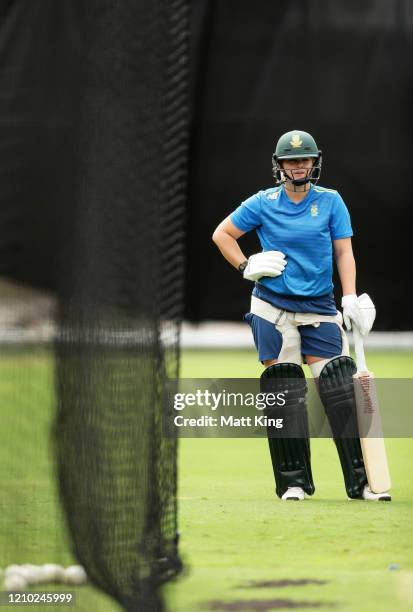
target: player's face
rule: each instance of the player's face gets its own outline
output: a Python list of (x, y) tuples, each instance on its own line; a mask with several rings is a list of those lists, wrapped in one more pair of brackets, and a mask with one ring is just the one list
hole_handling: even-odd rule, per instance
[(313, 158), (297, 158), (295, 159), (282, 160), (282, 167), (287, 177), (294, 180), (301, 180), (306, 178), (309, 170), (312, 168), (314, 162)]

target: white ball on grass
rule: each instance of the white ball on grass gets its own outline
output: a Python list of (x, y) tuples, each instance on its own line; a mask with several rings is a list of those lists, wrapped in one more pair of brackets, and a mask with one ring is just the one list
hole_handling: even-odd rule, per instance
[(23, 576), (28, 583), (33, 585), (40, 584), (43, 580), (44, 574), (42, 570), (41, 566), (30, 564), (24, 564), (19, 567), (18, 572)]
[(64, 582), (65, 578), (65, 572), (64, 568), (60, 565), (56, 564), (50, 564), (44, 564), (41, 568), (42, 573), (44, 582)]
[(13, 568), (7, 572), (7, 575), (17, 574), (23, 577), (26, 581), (27, 583), (29, 580), (29, 576), (31, 572), (31, 570), (30, 570), (23, 565), (20, 565), (16, 566), (10, 566)]
[(4, 570), (4, 576), (6, 576), (10, 574), (15, 573), (19, 570), (21, 566), (19, 565), (14, 564), (7, 566)]
[(5, 576), (4, 583), (4, 587), (6, 591), (22, 591), (26, 590), (28, 585), (26, 581), (23, 576), (18, 573), (13, 573), (11, 572)]
[(70, 566), (64, 570), (65, 582), (72, 585), (79, 585), (83, 584), (87, 581), (87, 577), (86, 573), (84, 569), (81, 565), (74, 565)]

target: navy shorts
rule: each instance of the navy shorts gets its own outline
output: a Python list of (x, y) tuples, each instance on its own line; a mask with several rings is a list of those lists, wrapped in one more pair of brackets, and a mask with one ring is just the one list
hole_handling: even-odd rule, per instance
[[(325, 358), (332, 358), (342, 354), (342, 338), (339, 326), (335, 323), (325, 322), (321, 322), (319, 326), (315, 327), (311, 325), (301, 325), (297, 327), (301, 338), (301, 351), (302, 355), (310, 355)], [(244, 317), (251, 327), (260, 362), (278, 358), (282, 347), (282, 335), (276, 328), (274, 324), (252, 313), (247, 313)]]

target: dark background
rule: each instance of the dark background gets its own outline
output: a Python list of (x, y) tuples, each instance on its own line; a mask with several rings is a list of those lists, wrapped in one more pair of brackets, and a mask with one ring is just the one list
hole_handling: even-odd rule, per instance
[[(338, 189), (349, 208), (355, 233), (354, 246), (358, 268), (358, 292), (368, 292), (377, 304), (378, 314), (375, 329), (413, 329), (413, 313), (409, 305), (412, 217), (411, 213), (413, 129), (412, 118), (413, 96), (412, 72), (413, 6), (409, 0), (256, 0), (191, 0), (191, 133), (187, 227), (186, 318), (196, 321), (204, 319), (239, 319), (248, 307), (251, 286), (221, 256), (210, 238), (217, 224), (250, 194), (272, 185), (271, 156), (280, 133), (299, 128), (311, 132), (325, 155), (320, 185)], [(0, 275), (52, 290), (58, 286), (62, 243), (71, 230), (71, 198), (65, 186), (70, 179), (75, 143), (70, 139), (78, 120), (78, 101), (81, 94), (81, 65), (86, 42), (82, 28), (82, 4), (81, 0), (0, 1)], [(247, 256), (260, 249), (253, 235), (242, 238), (240, 244)]]

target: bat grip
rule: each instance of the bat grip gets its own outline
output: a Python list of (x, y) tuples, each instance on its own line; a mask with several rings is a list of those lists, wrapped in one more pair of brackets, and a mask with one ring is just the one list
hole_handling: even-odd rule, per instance
[(353, 331), (354, 349), (355, 349), (357, 369), (358, 372), (367, 372), (368, 370), (365, 356), (363, 338), (358, 329), (353, 323), (352, 327)]

